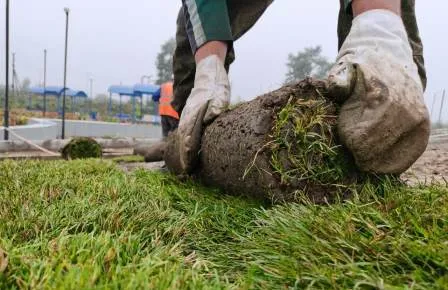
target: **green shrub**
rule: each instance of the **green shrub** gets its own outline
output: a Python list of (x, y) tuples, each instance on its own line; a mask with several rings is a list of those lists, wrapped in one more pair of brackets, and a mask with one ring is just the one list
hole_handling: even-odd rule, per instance
[(72, 139), (63, 149), (62, 152), (62, 157), (67, 160), (77, 159), (98, 158), (102, 158), (102, 148), (100, 144), (92, 138), (86, 137), (80, 137)]

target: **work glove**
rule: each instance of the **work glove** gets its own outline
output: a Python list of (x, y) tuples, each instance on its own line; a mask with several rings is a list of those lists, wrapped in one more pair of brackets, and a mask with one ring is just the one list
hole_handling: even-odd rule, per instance
[(386, 10), (373, 10), (364, 13), (355, 18), (350, 32), (339, 53), (336, 64), (329, 73), (329, 84), (332, 94), (342, 98), (344, 102), (341, 108), (338, 123), (338, 131), (341, 142), (351, 151), (359, 168), (363, 171), (381, 174), (399, 174), (407, 170), (424, 152), (428, 143), (430, 131), (430, 123), (429, 114), (423, 98), (423, 88), (413, 56), (404, 25), (400, 16)]
[(182, 112), (177, 133), (179, 152), (181, 170), (185, 173), (190, 173), (195, 167), (199, 159), (199, 154), (201, 143), (201, 139), (204, 126), (211, 122), (228, 107), (230, 100), (230, 86), (227, 73), (223, 63), (217, 55), (212, 55), (200, 61), (197, 65), (194, 86)]

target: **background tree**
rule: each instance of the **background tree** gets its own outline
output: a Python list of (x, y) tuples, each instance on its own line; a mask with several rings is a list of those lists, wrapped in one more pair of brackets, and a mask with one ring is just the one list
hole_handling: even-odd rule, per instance
[(288, 71), (286, 75), (286, 82), (288, 83), (301, 80), (309, 76), (315, 77), (320, 79), (324, 78), (331, 67), (334, 63), (329, 62), (327, 58), (321, 55), (322, 53), (322, 48), (320, 45), (315, 47), (308, 47), (294, 55), (295, 54), (289, 54), (287, 63)]
[(172, 38), (167, 41), (161, 46), (161, 50), (158, 55), (156, 60), (157, 76), (156, 84), (160, 85), (165, 82), (173, 80), (173, 57), (176, 45), (175, 39)]

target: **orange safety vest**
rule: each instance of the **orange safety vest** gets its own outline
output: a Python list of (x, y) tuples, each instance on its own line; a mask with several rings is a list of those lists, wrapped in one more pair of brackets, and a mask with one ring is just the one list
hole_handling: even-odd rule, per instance
[(176, 119), (179, 119), (179, 115), (177, 111), (172, 107), (171, 103), (173, 100), (173, 84), (172, 82), (168, 82), (161, 85), (161, 90), (159, 104), (159, 115), (162, 116), (168, 116), (172, 117)]

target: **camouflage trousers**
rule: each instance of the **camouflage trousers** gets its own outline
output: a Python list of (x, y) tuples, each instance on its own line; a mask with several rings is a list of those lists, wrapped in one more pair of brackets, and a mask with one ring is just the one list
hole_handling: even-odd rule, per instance
[[(229, 43), (229, 49), (226, 61), (226, 69), (228, 70), (231, 64), (236, 59), (232, 44), (248, 31), (258, 20), (273, 1), (272, 0), (183, 0), (183, 5), (177, 19), (176, 48), (173, 61), (174, 81), (174, 97), (173, 106), (180, 114), (193, 87), (196, 68), (194, 56), (196, 49), (206, 42), (214, 40), (225, 41)], [(402, 0), (402, 18), (405, 25), (413, 52), (414, 60), (418, 67), (422, 82), (425, 88), (427, 83), (423, 54), (423, 47), (417, 24), (415, 12), (415, 0)], [(339, 49), (350, 32), (353, 18), (350, 7), (351, 0), (340, 0), (338, 28)]]

